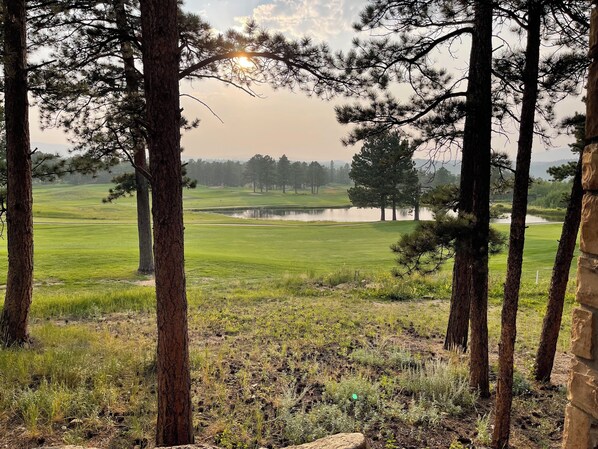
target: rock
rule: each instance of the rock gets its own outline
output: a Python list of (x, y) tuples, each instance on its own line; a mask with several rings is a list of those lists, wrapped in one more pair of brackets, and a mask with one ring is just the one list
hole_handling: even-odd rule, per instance
[(594, 225), (598, 222), (598, 196), (590, 193), (586, 193), (583, 198), (582, 207), (582, 213), (580, 229), (580, 250), (586, 253), (598, 255), (598, 226)]
[(591, 417), (581, 410), (569, 404), (566, 409), (566, 421), (563, 437), (563, 449), (594, 449), (598, 443), (598, 430), (595, 422)]
[(582, 254), (578, 259), (577, 282), (577, 301), (581, 304), (593, 307), (598, 309), (598, 259), (589, 255)]
[(579, 357), (592, 360), (593, 346), (594, 322), (593, 313), (589, 310), (577, 308), (573, 310), (571, 346), (572, 352)]
[(591, 190), (593, 191), (598, 190), (598, 144), (593, 144), (586, 146), (583, 154), (582, 165), (582, 185), (584, 190)]
[(367, 440), (363, 434), (359, 433), (342, 433), (320, 439), (313, 442), (295, 446), (290, 446), (284, 449), (368, 449), (369, 446)]
[(569, 375), (568, 392), (568, 398), (572, 405), (583, 411), (595, 419), (598, 419), (598, 381), (595, 376), (595, 371), (585, 363), (578, 358), (573, 361), (571, 367)]

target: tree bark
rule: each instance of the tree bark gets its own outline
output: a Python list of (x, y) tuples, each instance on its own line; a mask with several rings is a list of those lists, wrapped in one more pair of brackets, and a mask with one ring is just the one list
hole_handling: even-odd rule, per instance
[(187, 310), (184, 264), (184, 237), (180, 147), (180, 112), (178, 74), (179, 60), (178, 43), (177, 0), (141, 0), (142, 30), (144, 49), (143, 55), (150, 163), (152, 171), (152, 196), (154, 229), (158, 335), (157, 356), (158, 412), (156, 435), (157, 446), (172, 446), (193, 443), (193, 431), (191, 410)]
[(573, 181), (571, 196), (567, 209), (553, 268), (547, 306), (547, 310), (544, 318), (540, 342), (535, 361), (535, 377), (537, 381), (549, 382), (554, 362), (557, 344), (562, 318), (565, 295), (569, 278), (570, 269), (576, 245), (578, 231), (581, 219), (581, 211), (583, 192), (581, 181), (582, 165), (582, 152)]
[(386, 221), (386, 212), (385, 214), (386, 204), (385, 202), (382, 198), (381, 205), (381, 209), (380, 207), (381, 212), (381, 216), (380, 221)]
[[(134, 147), (137, 216), (139, 259), (138, 272), (142, 274), (152, 274), (154, 270), (154, 262), (153, 257), (149, 182), (143, 172), (149, 173), (145, 150), (145, 142), (143, 131), (137, 121), (132, 118), (130, 131)], [(123, 60), (127, 94), (130, 102), (142, 105), (139, 97), (141, 89), (139, 75), (135, 67), (134, 55), (129, 37), (124, 0), (114, 0), (114, 7), (117, 27), (119, 32), (120, 47)]]
[[(469, 325), (469, 320), (471, 300), (470, 295), (471, 271), (471, 264), (470, 245), (467, 241), (468, 236), (462, 236), (458, 242), (455, 254), (453, 270), (453, 277), (450, 308), (449, 317), (444, 345), (444, 349), (465, 351), (467, 349)], [(465, 177), (462, 168), (461, 175), (462, 184)], [(461, 216), (461, 207), (459, 214)]]
[(542, 4), (536, 0), (529, 0), (526, 54), (524, 73), (524, 90), (523, 94), (512, 208), (506, 280), (504, 290), (499, 351), (499, 371), (496, 390), (495, 421), (493, 436), (493, 447), (501, 449), (508, 448), (510, 432), (514, 362), (514, 353), (517, 329), (516, 324), (524, 248), (530, 167), (534, 133), (535, 113), (538, 94), (538, 78), (540, 51)]
[(138, 228), (139, 262), (138, 273), (143, 274), (154, 274), (154, 259), (152, 241), (151, 212), (150, 201), (149, 182), (139, 168), (148, 170), (145, 152), (145, 144), (143, 146), (135, 150), (134, 158), (137, 167), (135, 171), (136, 187), (137, 224)]
[[(468, 231), (457, 238), (455, 252), (449, 317), (444, 345), (444, 349), (466, 351), (468, 343), (469, 322), (471, 303), (471, 272), (473, 259), (471, 235)], [(476, 105), (471, 102), (475, 100), (472, 93), (468, 92), (467, 99), (468, 108), (466, 122), (467, 133), (464, 137), (461, 166), (460, 179), (458, 216), (465, 223), (472, 222), (475, 176), (475, 153), (477, 149), (475, 145), (476, 131), (472, 124), (476, 119)], [(474, 87), (477, 75), (474, 71), (474, 51), (478, 44), (474, 38), (472, 44), (470, 59), (469, 82), (469, 91)]]
[(397, 216), (396, 207), (397, 206), (396, 202), (396, 198), (397, 197), (393, 196), (392, 201), (392, 221), (396, 221), (397, 220)]
[(492, 54), (492, 20), (493, 8), (491, 0), (477, 0), (475, 6), (475, 20), (467, 98), (467, 113), (464, 134), (464, 157), (468, 146), (467, 153), (474, 156), (473, 213), (474, 217), (471, 242), (472, 246), (471, 281), (471, 304), (470, 315), (471, 337), (470, 360), (470, 385), (479, 391), (480, 397), (489, 397), (488, 331), (487, 324), (488, 278), (488, 247), (490, 212), (491, 121), (492, 117), (491, 82)]
[(4, 53), (6, 148), (7, 168), (7, 231), (8, 269), (6, 293), (4, 305), (0, 319), (0, 340), (3, 345), (20, 345), (28, 342), (28, 316), (32, 299), (33, 281), (33, 259), (32, 170), (29, 132), (27, 67), (26, 18), (25, 0), (3, 0), (4, 18)]

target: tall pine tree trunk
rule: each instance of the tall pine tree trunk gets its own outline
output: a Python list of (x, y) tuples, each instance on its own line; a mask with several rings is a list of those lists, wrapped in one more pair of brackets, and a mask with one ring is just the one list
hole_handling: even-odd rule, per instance
[[(451, 298), (448, 325), (444, 345), (445, 349), (456, 349), (464, 351), (467, 349), (471, 301), (471, 278), (473, 259), (471, 233), (464, 233), (456, 240), (456, 251), (454, 261)], [(479, 44), (474, 37), (470, 56), (469, 85), (467, 99), (467, 111), (466, 128), (462, 152), (459, 195), (459, 217), (463, 222), (471, 223), (473, 214), (475, 182), (476, 178), (475, 167), (476, 153), (478, 149), (476, 145), (477, 133), (476, 124), (479, 119), (476, 115), (479, 109), (478, 100), (470, 90), (476, 88), (479, 92), (479, 75), (475, 70), (476, 58), (479, 58)]]
[(31, 160), (28, 111), (28, 103), (26, 23), (25, 0), (3, 0), (4, 18), (4, 66), (7, 174), (7, 225), (8, 269), (6, 293), (4, 305), (0, 319), (0, 342), (4, 345), (20, 345), (28, 341), (28, 316), (32, 299), (33, 271), (32, 165)]
[(397, 204), (396, 197), (397, 196), (393, 195), (392, 202), (392, 221), (396, 221), (397, 219), (397, 210), (396, 212)]
[(467, 96), (467, 114), (464, 132), (464, 157), (468, 146), (467, 153), (474, 156), (473, 170), (474, 174), (473, 205), (474, 218), (471, 241), (471, 305), (470, 314), (471, 336), (470, 359), (470, 385), (479, 391), (481, 397), (489, 397), (488, 335), (487, 322), (488, 279), (488, 246), (490, 211), (489, 201), (490, 195), (491, 127), (492, 111), (491, 88), (492, 46), (492, 18), (493, 8), (491, 0), (478, 0), (475, 4), (474, 30)]
[(581, 182), (582, 164), (582, 151), (573, 182), (571, 195), (564, 221), (553, 268), (548, 298), (547, 310), (544, 318), (540, 342), (535, 361), (535, 376), (536, 380), (544, 382), (550, 381), (551, 372), (553, 367), (562, 318), (565, 295), (569, 278), (570, 269), (576, 245), (578, 230), (580, 225), (583, 191)]
[(137, 217), (139, 254), (139, 260), (138, 273), (143, 274), (150, 274), (154, 273), (154, 262), (152, 242), (151, 214), (150, 201), (149, 182), (141, 170), (142, 169), (147, 172), (148, 168), (145, 153), (145, 144), (135, 150), (134, 160), (137, 167), (135, 172), (136, 186), (136, 195)]
[(180, 147), (180, 114), (178, 69), (179, 65), (178, 36), (178, 9), (176, 0), (141, 0), (142, 31), (144, 48), (143, 55), (150, 163), (152, 171), (152, 195), (154, 228), (158, 339), (157, 353), (158, 411), (156, 434), (157, 446), (172, 446), (193, 443), (193, 432), (191, 408), (186, 288), (184, 266), (184, 237)]
[(493, 447), (501, 449), (508, 448), (510, 429), (510, 420), (512, 400), (514, 353), (517, 329), (516, 324), (524, 248), (530, 167), (534, 133), (535, 114), (538, 92), (538, 73), (540, 53), (541, 21), (543, 7), (538, 0), (528, 0), (528, 20), (524, 75), (524, 85), (514, 186), (507, 267), (502, 314), (499, 350), (499, 371), (496, 390), (495, 421), (493, 436)]
[[(456, 244), (456, 249), (453, 268), (451, 297), (449, 317), (444, 345), (444, 349), (451, 350), (457, 349), (463, 351), (467, 350), (471, 298), (470, 297), (471, 273), (471, 257), (470, 252), (471, 246), (468, 240), (471, 237), (465, 235), (460, 237)], [(461, 177), (461, 184), (462, 188), (466, 178), (470, 179), (464, 172), (462, 164)], [(465, 203), (460, 201), (459, 215), (463, 216), (463, 209), (460, 205)], [(462, 198), (467, 195), (461, 195)]]
[[(142, 274), (150, 274), (154, 272), (154, 264), (151, 231), (151, 216), (149, 186), (149, 182), (144, 173), (149, 173), (145, 151), (145, 140), (138, 120), (131, 118), (131, 132), (134, 145), (134, 154), (136, 189), (137, 217), (139, 260), (138, 272)], [(135, 67), (134, 55), (130, 41), (124, 0), (114, 0), (114, 7), (117, 27), (119, 32), (120, 46), (123, 60), (127, 94), (130, 102), (142, 106), (140, 99), (140, 79)]]

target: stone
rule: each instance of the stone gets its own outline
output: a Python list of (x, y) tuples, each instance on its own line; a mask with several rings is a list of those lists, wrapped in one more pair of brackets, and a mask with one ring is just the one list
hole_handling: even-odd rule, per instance
[(592, 144), (585, 147), (582, 159), (582, 186), (584, 190), (598, 191), (598, 144)]
[(563, 449), (595, 449), (598, 445), (598, 430), (596, 427), (596, 422), (587, 414), (581, 410), (569, 404), (566, 409), (565, 416), (565, 426), (563, 434)]
[(571, 404), (582, 410), (593, 417), (594, 419), (598, 419), (598, 381), (596, 378), (596, 372), (579, 359), (575, 359), (572, 364), (569, 375), (568, 392), (568, 398)]
[(359, 433), (342, 433), (320, 439), (313, 442), (295, 446), (290, 446), (285, 449), (368, 449), (369, 445), (367, 440), (363, 434)]
[(598, 226), (595, 225), (598, 223), (598, 195), (587, 193), (583, 196), (580, 234), (580, 250), (586, 253), (598, 255)]
[(572, 328), (571, 349), (574, 354), (580, 357), (591, 360), (593, 359), (593, 343), (594, 321), (594, 316), (592, 312), (588, 310), (580, 308), (573, 309), (572, 324)]
[(596, 308), (598, 308), (598, 259), (587, 255), (581, 254), (578, 259), (577, 280), (577, 293), (576, 298), (579, 303)]

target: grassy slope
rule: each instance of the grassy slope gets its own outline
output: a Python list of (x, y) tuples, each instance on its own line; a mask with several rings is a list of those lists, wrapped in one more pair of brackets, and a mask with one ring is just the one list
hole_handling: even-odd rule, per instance
[[(403, 444), (423, 445), (428, 432), (411, 432), (410, 425), (435, 427), (438, 439), (425, 443), (431, 447), (446, 447), (455, 434), (438, 430), (436, 420), (444, 420), (443, 428), (458, 428), (459, 434), (473, 434), (477, 413), (486, 414), (487, 406), (465, 415), (424, 397), (436, 386), (412, 386), (424, 365), (411, 365), (409, 351), (421, 358), (438, 349), (446, 322), (450, 284), (450, 267), (431, 279), (397, 280), (388, 275), (394, 261), (388, 247), (400, 234), (413, 229), (413, 222), (343, 224), (248, 221), (189, 210), (223, 206), (293, 205), (298, 206), (334, 206), (346, 204), (346, 193), (334, 188), (318, 196), (271, 193), (260, 195), (233, 189), (202, 189), (186, 192), (186, 264), (189, 287), (195, 415), (204, 436), (229, 449), (241, 449), (292, 441), (297, 430), (307, 434), (321, 417), (300, 413), (302, 407), (319, 409), (324, 394), (331, 408), (322, 412), (338, 419), (323, 431), (360, 429), (382, 438), (376, 445), (394, 449), (393, 438), (404, 437)], [(133, 197), (110, 204), (100, 203), (107, 186), (35, 186), (36, 281), (32, 331), (42, 348), (26, 352), (11, 351), (0, 354), (0, 423), (15, 420), (27, 429), (17, 435), (0, 432), (0, 441), (21, 447), (40, 437), (72, 443), (94, 441), (99, 447), (127, 447), (151, 436), (154, 408), (152, 389), (154, 289), (135, 284), (145, 279), (136, 275), (136, 229)], [(518, 336), (519, 366), (526, 375), (538, 335), (560, 224), (529, 226), (525, 255), (521, 316)], [(337, 394), (337, 381), (352, 389), (375, 387), (375, 416), (353, 423), (355, 408), (346, 409)], [(507, 257), (504, 253), (491, 259), (490, 345), (495, 348), (498, 336), (501, 290)], [(538, 443), (526, 433), (515, 433), (518, 447), (558, 447), (545, 437), (552, 431), (549, 423), (539, 420)], [(515, 405), (517, 410), (546, 412), (542, 397), (531, 402), (524, 396)], [(457, 373), (440, 375), (439, 385), (451, 385), (463, 378), (462, 364), (457, 363)], [(6, 260), (4, 245), (0, 250), (0, 283), (5, 283)], [(67, 417), (81, 417), (85, 423), (60, 430)], [(560, 349), (567, 349), (569, 318), (565, 316)], [(114, 425), (112, 416), (125, 416), (125, 431)], [(391, 301), (425, 296), (441, 299), (429, 301)], [(406, 365), (387, 365), (391, 358), (407, 359)], [(109, 410), (112, 415), (98, 415), (98, 410)], [(536, 271), (540, 272), (540, 283), (535, 285)], [(81, 383), (94, 387), (81, 390)], [(394, 354), (397, 347), (406, 354)], [(570, 311), (570, 292), (566, 313)]]
[[(204, 189), (185, 191), (187, 268), (191, 279), (216, 276), (256, 278), (308, 271), (327, 272), (343, 267), (370, 272), (392, 268), (392, 255), (387, 247), (400, 235), (413, 229), (413, 222), (379, 223), (323, 223), (267, 222), (255, 220), (239, 220), (216, 214), (189, 211), (221, 205), (242, 207), (269, 204), (303, 206), (336, 206), (346, 204), (346, 195), (339, 189), (328, 189), (319, 195), (282, 195), (279, 191), (261, 195), (235, 189)], [(64, 279), (133, 278), (136, 253), (135, 203), (133, 198), (125, 198), (113, 204), (102, 204), (101, 199), (107, 189), (106, 185), (78, 186), (37, 186), (35, 191), (36, 249), (36, 275), (39, 280), (53, 278)], [(542, 279), (551, 267), (560, 232), (560, 224), (545, 224), (529, 226), (523, 270), (534, 275), (538, 269)], [(498, 275), (505, 271), (506, 257), (505, 253), (493, 258), (490, 265), (491, 271)], [(508, 232), (508, 225), (498, 225), (501, 231)]]

